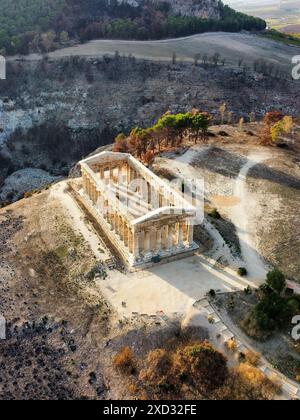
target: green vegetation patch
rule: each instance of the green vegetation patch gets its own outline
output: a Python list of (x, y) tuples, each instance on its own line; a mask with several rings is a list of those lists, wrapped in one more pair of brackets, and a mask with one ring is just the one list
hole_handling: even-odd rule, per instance
[(285, 34), (276, 30), (273, 29), (263, 33), (262, 36), (275, 41), (283, 43), (287, 45), (291, 45), (300, 46), (300, 36), (294, 35)]
[(265, 29), (266, 24), (264, 20), (239, 13), (221, 3), (219, 5), (221, 20), (207, 19), (201, 19), (197, 17), (179, 16), (172, 15), (169, 3), (144, 0), (137, 6), (128, 3), (109, 0), (0, 0), (0, 51), (5, 54), (27, 54), (31, 52), (47, 53), (56, 48), (67, 45), (70, 39), (83, 42), (93, 39), (105, 38), (110, 39), (136, 39), (143, 40), (185, 36), (211, 31), (218, 31), (237, 32), (241, 30), (260, 31)]

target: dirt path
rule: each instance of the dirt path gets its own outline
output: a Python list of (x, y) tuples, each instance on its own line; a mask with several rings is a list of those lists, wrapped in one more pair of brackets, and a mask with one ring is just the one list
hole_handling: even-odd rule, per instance
[[(204, 145), (195, 145), (188, 150), (188, 151), (178, 158), (174, 159), (162, 160), (160, 163), (170, 170), (178, 177), (185, 180), (196, 179), (202, 178), (197, 169), (192, 166), (192, 162), (201, 155), (204, 155), (210, 151), (211, 147)], [(213, 249), (211, 250), (208, 259), (211, 266), (213, 260), (215, 263), (221, 259), (230, 265), (235, 266), (239, 266), (240, 260), (232, 255), (231, 251), (219, 232), (206, 217), (202, 220), (198, 220), (198, 223), (203, 225), (214, 241)], [(197, 205), (203, 207), (203, 202)], [(205, 184), (204, 186), (204, 194), (205, 192)]]
[(246, 264), (250, 278), (260, 279), (264, 280), (268, 270), (266, 264), (256, 250), (254, 226), (250, 221), (250, 215), (258, 213), (257, 209), (259, 204), (255, 198), (251, 195), (249, 193), (247, 186), (247, 177), (251, 169), (258, 164), (272, 157), (269, 153), (261, 152), (256, 152), (249, 155), (247, 163), (242, 168), (236, 180), (234, 192), (234, 196), (239, 199), (238, 204), (232, 208), (231, 218), (236, 227), (238, 236), (240, 241), (241, 250), (243, 259)]

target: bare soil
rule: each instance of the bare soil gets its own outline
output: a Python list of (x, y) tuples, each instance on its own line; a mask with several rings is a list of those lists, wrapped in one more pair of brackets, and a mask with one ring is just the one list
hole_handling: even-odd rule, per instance
[[(154, 348), (161, 347), (181, 334), (180, 321), (170, 319), (163, 322), (151, 322), (142, 317), (124, 319), (120, 322), (119, 317), (101, 294), (95, 279), (103, 276), (101, 261), (96, 260), (89, 244), (77, 230), (56, 194), (49, 190), (20, 201), (0, 211), (0, 301), (1, 311), (7, 322), (7, 339), (0, 341), (0, 399), (124, 399), (133, 398), (134, 394), (129, 391), (130, 380), (118, 372), (113, 366), (113, 359), (116, 353), (127, 345), (131, 346), (139, 360), (145, 360), (145, 355)], [(206, 338), (206, 332), (201, 328), (195, 328), (192, 332), (194, 340)]]

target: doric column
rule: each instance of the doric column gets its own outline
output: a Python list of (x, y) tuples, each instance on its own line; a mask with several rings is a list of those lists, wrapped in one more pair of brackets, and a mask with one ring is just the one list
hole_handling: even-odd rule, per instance
[(124, 243), (125, 247), (127, 247), (128, 249), (129, 245), (129, 230), (127, 225), (125, 221), (124, 226)]
[(150, 205), (151, 201), (151, 184), (149, 183), (147, 183), (147, 187), (148, 199), (148, 203), (146, 204)]
[(119, 214), (118, 214), (117, 218), (118, 234), (121, 240), (121, 227), (122, 229), (121, 222), (121, 218)]
[(130, 254), (133, 254), (133, 233), (130, 227), (128, 229), (128, 249)]
[(163, 207), (164, 205), (164, 197), (162, 189), (160, 187), (159, 192), (159, 208)]
[(134, 232), (134, 236), (133, 241), (134, 242), (133, 247), (134, 258), (137, 259), (140, 257), (140, 233), (138, 232)]
[(171, 194), (170, 197), (170, 202), (169, 200), (170, 204), (171, 207), (174, 206), (174, 201), (175, 199), (173, 194)]
[(103, 181), (104, 177), (104, 169), (105, 168), (101, 167), (99, 172), (101, 180), (102, 179)]
[(112, 182), (114, 178), (113, 176), (114, 168), (111, 166), (110, 165), (109, 172), (109, 178)]
[(119, 217), (117, 212), (115, 212), (115, 232), (118, 236), (119, 234), (119, 224), (118, 220), (119, 222)]
[(85, 191), (88, 196), (89, 196), (89, 179), (88, 175), (86, 175), (85, 180)]
[(115, 231), (115, 212), (113, 208), (111, 208), (110, 213), (111, 213), (110, 220), (112, 230)]
[(106, 200), (104, 200), (104, 203), (103, 216), (106, 221), (108, 217), (108, 201)]
[(121, 216), (119, 216), (119, 235), (121, 240), (123, 241), (124, 239), (124, 227), (123, 220)]
[(92, 181), (91, 183), (91, 199), (93, 203), (94, 201), (94, 185)]
[(128, 174), (127, 178), (128, 184), (130, 184), (132, 180), (132, 169), (130, 165), (128, 165), (127, 168), (128, 168), (127, 170)]
[(128, 244), (127, 249), (128, 247), (128, 252), (131, 253), (131, 231), (129, 226), (127, 226), (128, 236)]
[(144, 250), (145, 254), (149, 253), (150, 251), (150, 232), (149, 230), (145, 230), (144, 243)]
[(123, 169), (122, 165), (119, 165), (118, 168), (118, 182), (121, 186), (122, 182), (122, 173)]
[(94, 196), (93, 194), (94, 201), (93, 199), (95, 205), (97, 198), (97, 188), (95, 183), (94, 185)]
[(126, 181), (128, 185), (130, 181), (130, 168), (127, 162), (125, 166), (126, 170)]
[(87, 176), (86, 183), (86, 193), (89, 198), (90, 195), (89, 186), (90, 182), (88, 177)]
[(168, 248), (168, 226), (166, 225), (165, 224), (161, 230), (162, 234), (162, 249), (164, 249), (164, 250)]
[(156, 248), (157, 252), (160, 252), (162, 249), (162, 230), (161, 228), (157, 228), (156, 237)]
[(136, 178), (136, 174), (134, 168), (131, 168), (131, 181), (135, 180)]
[(170, 224), (168, 227), (168, 249), (172, 249), (173, 247), (174, 238), (173, 235), (173, 228)]
[(95, 183), (94, 186), (94, 201), (93, 199), (94, 203), (95, 205), (97, 201), (97, 187)]
[(189, 246), (191, 246), (193, 242), (194, 226), (191, 224), (189, 224), (188, 227), (188, 240)]
[(188, 225), (186, 219), (183, 224), (183, 241), (185, 245), (188, 241)]
[(183, 240), (183, 224), (181, 221), (178, 225), (178, 247), (182, 247), (184, 245)]
[(90, 179), (89, 181), (89, 197), (92, 202), (92, 183)]

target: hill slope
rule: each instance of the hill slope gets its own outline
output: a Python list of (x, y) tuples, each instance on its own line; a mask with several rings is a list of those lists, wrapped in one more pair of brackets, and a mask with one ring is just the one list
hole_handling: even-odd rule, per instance
[(18, 53), (25, 54), (32, 52), (46, 52), (75, 42), (101, 38), (128, 39), (159, 39), (169, 37), (184, 36), (202, 32), (219, 30), (235, 32), (242, 29), (249, 30), (259, 30), (264, 29), (266, 25), (263, 20), (251, 17), (237, 12), (216, 0), (164, 0), (160, 1), (146, 0), (131, 1), (91, 0), (18, 0), (12, 2), (8, 0), (0, 0), (0, 53), (9, 55)]

